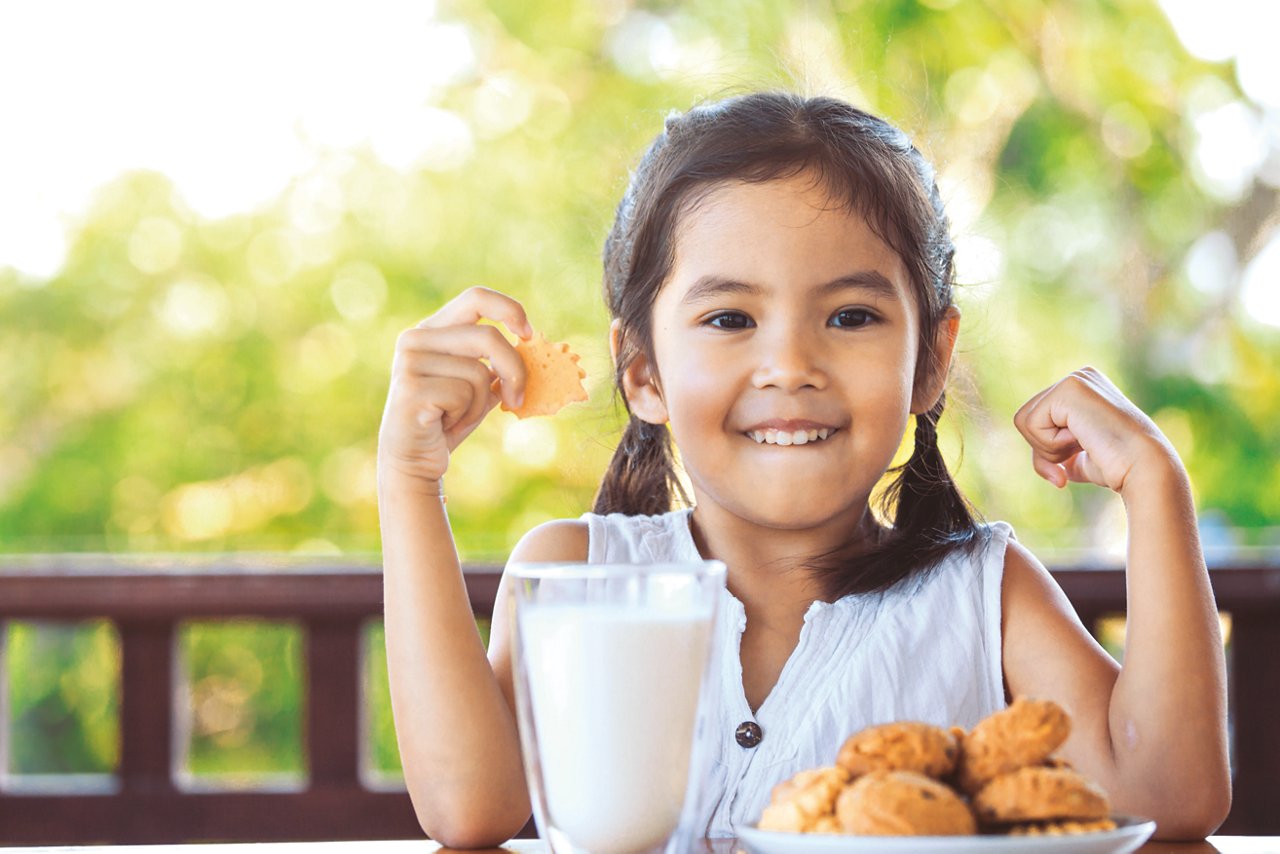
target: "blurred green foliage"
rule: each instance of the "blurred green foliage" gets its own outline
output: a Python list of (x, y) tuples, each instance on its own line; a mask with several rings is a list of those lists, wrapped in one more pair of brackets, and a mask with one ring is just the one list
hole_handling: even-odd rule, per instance
[[(1158, 421), (1185, 457), (1212, 543), (1273, 542), (1280, 508), (1280, 334), (1244, 313), (1235, 286), (1200, 287), (1187, 275), (1187, 251), (1208, 232), (1222, 231), (1242, 260), (1257, 252), (1272, 226), (1277, 190), (1257, 181), (1230, 199), (1197, 178), (1195, 117), (1242, 99), (1229, 68), (1189, 57), (1153, 0), (928, 0), (545, 2), (440, 2), (438, 18), (466, 24), (478, 59), (472, 72), (431, 97), (469, 129), (464, 143), (398, 171), (365, 150), (331, 152), (269, 205), (216, 221), (197, 216), (164, 174), (127, 173), (98, 191), (89, 213), (73, 224), (66, 266), (46, 281), (0, 267), (0, 551), (288, 550), (360, 553), (376, 552), (375, 439), (395, 336), (467, 286), (484, 283), (520, 298), (538, 328), (582, 353), (592, 402), (527, 423), (497, 412), (454, 454), (449, 511), (464, 559), (500, 559), (532, 524), (586, 510), (617, 434), (598, 269), (600, 245), (631, 167), (669, 110), (766, 85), (841, 95), (904, 126), (936, 162), (957, 232), (964, 321), (953, 403), (941, 432), (962, 486), (988, 518), (1009, 519), (1033, 548), (1114, 548), (1124, 535), (1117, 499), (1095, 489), (1054, 490), (1035, 477), (1010, 416), (1033, 393), (1082, 364), (1098, 365)], [(192, 728), (191, 769), (273, 772), (299, 769), (296, 634), (241, 626), (193, 626), (183, 635), (197, 697), (239, 698), (226, 728)], [(98, 624), (51, 635), (11, 624), (6, 667), (16, 724), (72, 733), (57, 739), (66, 768), (111, 768), (116, 700), (78, 702), (78, 692), (112, 678), (111, 630)], [(374, 768), (397, 770), (382, 660), (373, 654), (368, 685)], [(63, 759), (28, 756), (17, 737), (11, 767), (62, 768)]]
[(222, 786), (266, 780), (305, 779), (306, 769), (303, 754), (303, 700), (302, 635), (299, 626), (246, 620), (192, 622), (181, 627), (177, 644), (185, 676), (179, 689), (187, 694), (177, 705), (187, 713), (182, 727), (188, 736), (185, 760), (179, 759), (181, 770), (192, 778), (215, 777)]
[(382, 621), (371, 621), (365, 628), (365, 673), (364, 694), (366, 730), (361, 736), (367, 746), (363, 771), (377, 781), (392, 779), (402, 771), (390, 703), (390, 691), (386, 663), (385, 633)]
[(1108, 511), (1097, 490), (1048, 491), (1031, 474), (1008, 418), (1035, 390), (1088, 361), (1106, 369), (1144, 407), (1170, 426), (1193, 473), (1201, 506), (1244, 530), (1267, 524), (1280, 508), (1275, 365), (1279, 337), (1189, 284), (1182, 265), (1188, 248), (1206, 231), (1225, 228), (1246, 256), (1274, 205), (1275, 191), (1258, 183), (1244, 203), (1230, 207), (1196, 185), (1187, 117), (1200, 101), (1238, 97), (1228, 71), (1186, 56), (1158, 8), (1146, 1), (1022, 4), (882, 2), (725, 4), (708, 0), (683, 5), (447, 3), (438, 16), (465, 23), (481, 58), (470, 76), (437, 93), (435, 102), (471, 127), (469, 146), (406, 171), (391, 169), (367, 151), (333, 153), (262, 209), (210, 222), (196, 215), (162, 174), (129, 173), (99, 190), (90, 211), (73, 226), (66, 266), (47, 282), (0, 271), (0, 546), (5, 550), (305, 549), (375, 551), (374, 442), (395, 336), (468, 285), (484, 283), (520, 297), (541, 329), (583, 351), (593, 400), (551, 421), (524, 423), (496, 414), (458, 453), (450, 488), (455, 529), (465, 557), (499, 559), (526, 528), (546, 518), (576, 514), (587, 506), (616, 433), (597, 264), (599, 247), (630, 168), (668, 110), (761, 84), (834, 92), (889, 116), (917, 136), (937, 163), (952, 207), (965, 271), (962, 416), (952, 418), (952, 441), (969, 449), (958, 476), (979, 506), (1051, 546), (1088, 541)]
[(106, 620), (83, 623), (34, 622), (8, 622), (3, 633), (5, 668), (0, 691), (7, 695), (9, 710), (7, 741), (9, 752), (3, 773), (19, 775), (111, 774), (119, 760), (119, 690), (120, 662), (118, 633)]

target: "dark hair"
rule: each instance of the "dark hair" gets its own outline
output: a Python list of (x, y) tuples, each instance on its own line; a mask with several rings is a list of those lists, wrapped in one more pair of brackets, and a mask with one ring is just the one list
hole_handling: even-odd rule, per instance
[[(640, 353), (652, 358), (651, 307), (672, 269), (679, 216), (709, 192), (728, 181), (765, 182), (813, 172), (834, 198), (865, 217), (873, 231), (903, 259), (921, 314), (916, 383), (927, 382), (942, 368), (934, 352), (935, 331), (953, 300), (954, 248), (932, 168), (899, 128), (835, 98), (806, 98), (788, 93), (764, 92), (731, 98), (670, 117), (635, 169), (604, 246), (604, 294), (612, 316), (620, 320), (615, 381), (621, 393), (623, 373)], [(873, 548), (855, 543), (807, 561), (829, 598), (881, 589), (937, 564), (952, 549), (977, 543), (975, 515), (952, 480), (938, 448), (936, 426), (946, 399), (942, 395), (930, 410), (916, 417), (914, 452), (882, 495), (884, 515), (893, 519), (893, 529)], [(676, 476), (669, 430), (632, 415), (594, 502), (596, 513), (656, 514), (671, 510), (674, 497), (685, 498)]]

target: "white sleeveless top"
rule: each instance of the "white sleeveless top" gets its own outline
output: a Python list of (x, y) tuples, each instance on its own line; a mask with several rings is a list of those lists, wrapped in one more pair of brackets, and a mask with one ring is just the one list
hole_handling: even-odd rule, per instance
[[(849, 735), (870, 725), (901, 720), (968, 727), (1005, 706), (1001, 649), (1001, 587), (1005, 550), (1013, 529), (999, 521), (986, 529), (987, 541), (971, 552), (956, 551), (931, 572), (905, 581), (884, 593), (851, 595), (832, 603), (814, 601), (806, 613), (799, 640), (773, 689), (754, 715), (743, 691), (740, 641), (747, 622), (743, 604), (726, 590), (718, 618), (720, 675), (711, 718), (714, 728), (710, 779), (705, 781), (696, 826), (709, 837), (736, 836), (736, 827), (757, 822), (774, 785), (803, 770), (833, 764), (840, 746)], [(589, 529), (589, 563), (701, 560), (689, 528), (690, 509), (657, 516), (583, 515)], [(763, 734), (757, 746), (746, 748), (737, 743), (735, 732), (745, 722), (754, 722)]]

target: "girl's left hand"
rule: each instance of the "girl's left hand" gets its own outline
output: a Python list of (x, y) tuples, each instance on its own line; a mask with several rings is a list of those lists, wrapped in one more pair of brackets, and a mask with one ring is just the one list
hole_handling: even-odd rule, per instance
[(1094, 368), (1084, 367), (1037, 394), (1014, 415), (1014, 424), (1032, 448), (1033, 466), (1038, 474), (1060, 489), (1069, 482), (1088, 482), (1107, 487), (1121, 494), (1135, 472), (1180, 465), (1170, 444), (1152, 420), (1123, 395), (1109, 379)]

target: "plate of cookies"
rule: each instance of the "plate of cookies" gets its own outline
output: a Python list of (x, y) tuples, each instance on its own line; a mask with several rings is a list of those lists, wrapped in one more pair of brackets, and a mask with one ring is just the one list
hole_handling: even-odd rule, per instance
[(739, 841), (752, 854), (845, 854), (866, 851), (977, 852), (1058, 852), (1062, 854), (1126, 854), (1140, 847), (1156, 829), (1153, 820), (1112, 814), (1106, 792), (1054, 754), (1070, 732), (1069, 716), (1054, 702), (1021, 698), (967, 731), (915, 722), (889, 723), (864, 729), (846, 739), (833, 765), (804, 771), (776, 785), (757, 825), (738, 828)]

